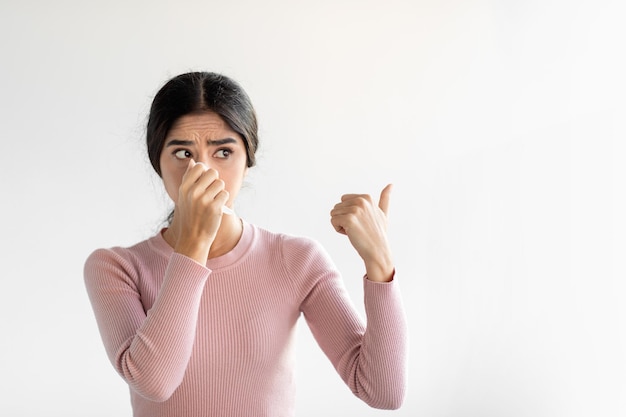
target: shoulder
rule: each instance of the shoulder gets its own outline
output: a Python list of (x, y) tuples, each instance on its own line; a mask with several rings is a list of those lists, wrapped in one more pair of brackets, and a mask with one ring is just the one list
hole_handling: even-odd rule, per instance
[(93, 251), (87, 258), (84, 265), (84, 276), (86, 281), (97, 279), (104, 275), (108, 276), (121, 274), (128, 277), (136, 277), (141, 266), (155, 256), (155, 252), (151, 247), (151, 240), (155, 238), (151, 238), (127, 247), (123, 247), (119, 246), (107, 248), (99, 248)]
[(295, 235), (286, 233), (274, 232), (258, 226), (252, 225), (255, 237), (255, 246), (265, 248), (278, 248), (283, 251), (290, 253), (300, 253), (321, 252), (325, 252), (323, 246), (316, 240), (310, 237)]
[(273, 252), (275, 256), (280, 257), (287, 270), (293, 273), (299, 270), (306, 269), (310, 271), (313, 269), (334, 269), (334, 265), (330, 257), (320, 242), (310, 237), (296, 235), (284, 233), (277, 233), (255, 226), (256, 246)]

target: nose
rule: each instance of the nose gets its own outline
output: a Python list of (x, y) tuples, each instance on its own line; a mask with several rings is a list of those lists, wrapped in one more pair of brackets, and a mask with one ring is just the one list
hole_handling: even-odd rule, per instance
[(200, 164), (203, 165), (204, 169), (207, 170), (211, 167), (208, 162), (205, 158), (197, 158), (199, 159), (194, 160), (196, 164)]
[[(202, 165), (205, 171), (210, 170), (208, 169), (212, 168), (206, 161), (202, 160), (198, 161), (195, 161), (196, 164), (198, 164)], [(219, 173), (218, 171), (218, 175), (219, 177)]]

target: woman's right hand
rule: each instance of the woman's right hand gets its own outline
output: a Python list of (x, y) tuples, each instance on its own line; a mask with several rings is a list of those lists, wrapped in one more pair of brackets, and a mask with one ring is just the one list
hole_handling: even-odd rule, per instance
[(206, 263), (210, 248), (216, 236), (221, 224), (223, 207), (229, 199), (229, 194), (225, 187), (225, 183), (220, 179), (217, 171), (208, 167), (202, 163), (197, 163), (191, 159), (180, 185), (175, 209), (175, 213), (177, 233), (175, 251), (191, 258), (202, 264)]

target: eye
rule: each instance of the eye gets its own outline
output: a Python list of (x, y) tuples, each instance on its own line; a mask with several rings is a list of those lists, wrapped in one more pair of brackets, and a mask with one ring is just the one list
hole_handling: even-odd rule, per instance
[(224, 149), (220, 149), (213, 155), (218, 158), (227, 159), (233, 153), (232, 150), (225, 148)]
[(187, 151), (189, 150), (182, 149), (174, 152), (175, 157), (182, 160), (183, 159), (191, 158), (192, 157), (191, 152)]

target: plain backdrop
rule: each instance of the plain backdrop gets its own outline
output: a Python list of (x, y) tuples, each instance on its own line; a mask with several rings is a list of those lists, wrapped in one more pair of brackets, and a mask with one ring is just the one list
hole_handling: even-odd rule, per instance
[(239, 81), (251, 96), (260, 117), (261, 150), (235, 208), (247, 221), (275, 231), (314, 237), (325, 246), (341, 270), (356, 307), (363, 313), (361, 279), (363, 266), (345, 238), (332, 231), (328, 213), (344, 192), (379, 194), (386, 183), (393, 182), (389, 232), (408, 318), (410, 338), (408, 396), (399, 411), (374, 411), (352, 396), (315, 343), (305, 323), (299, 326), (297, 349), (297, 416), (551, 417), (626, 416), (625, 149), (625, 8), (621, 0), (556, 0), (222, 1), (157, 1), (0, 0), (0, 175), (1, 181), (0, 416), (131, 416), (127, 386), (108, 363), (83, 285), (83, 260), (96, 248), (132, 244), (157, 233), (171, 206), (146, 158), (144, 140), (147, 113), (154, 93), (169, 77), (191, 70), (221, 71)]

